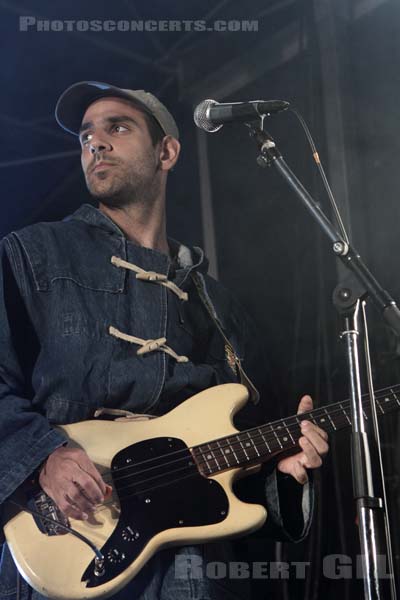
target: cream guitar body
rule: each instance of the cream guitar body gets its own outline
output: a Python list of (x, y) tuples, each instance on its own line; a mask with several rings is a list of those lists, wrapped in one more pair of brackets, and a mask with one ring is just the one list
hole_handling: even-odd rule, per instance
[[(245, 387), (238, 384), (226, 384), (201, 392), (164, 416), (145, 421), (88, 421), (60, 427), (68, 436), (70, 444), (84, 449), (107, 481), (112, 483), (115, 494), (86, 521), (69, 520), (69, 526), (92, 542), (104, 556), (104, 564), (96, 571), (94, 552), (87, 544), (70, 533), (53, 528), (52, 534), (41, 531), (38, 522), (30, 513), (17, 509), (9, 515), (4, 531), (11, 552), (21, 574), (34, 589), (48, 597), (61, 600), (78, 600), (111, 596), (128, 583), (157, 551), (165, 546), (198, 543), (248, 533), (262, 526), (266, 518), (266, 511), (262, 506), (242, 503), (232, 492), (233, 480), (245, 472), (244, 467), (225, 469), (219, 468), (215, 474), (205, 475), (206, 463), (211, 467), (213, 451), (203, 453), (205, 463), (198, 460), (191, 449), (222, 436), (235, 436), (237, 432), (233, 425), (233, 415), (246, 403), (248, 395)], [(48, 522), (43, 522), (42, 529), (49, 527)], [(32, 501), (28, 506), (38, 508)], [(227, 456), (233, 451), (226, 449)]]
[[(42, 490), (21, 489), (9, 503), (4, 532), (18, 569), (31, 586), (43, 595), (58, 600), (79, 600), (111, 596), (128, 583), (157, 551), (165, 546), (198, 543), (250, 533), (263, 525), (268, 514), (262, 505), (242, 503), (232, 492), (233, 480), (258, 468), (261, 463), (284, 453), (298, 452), (302, 420), (307, 419), (332, 433), (351, 425), (350, 401), (343, 401), (239, 432), (233, 427), (233, 416), (247, 403), (248, 395), (246, 388), (239, 384), (224, 384), (204, 391), (191, 398), (164, 416), (145, 421), (87, 421), (61, 427), (68, 437), (70, 444), (83, 448), (97, 467), (106, 482), (113, 485), (113, 498), (107, 501), (86, 521), (66, 520)], [(400, 407), (400, 385), (381, 390), (374, 395), (377, 412), (382, 415)], [(363, 404), (365, 414), (370, 415), (369, 399), (365, 396)], [(60, 523), (69, 526), (76, 534), (60, 527)]]

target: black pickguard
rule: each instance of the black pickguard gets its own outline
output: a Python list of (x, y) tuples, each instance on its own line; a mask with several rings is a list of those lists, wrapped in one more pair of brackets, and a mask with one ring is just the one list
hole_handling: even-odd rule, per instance
[(150, 539), (158, 533), (171, 528), (208, 525), (220, 522), (226, 518), (229, 508), (228, 499), (222, 486), (213, 480), (200, 475), (189, 450), (182, 440), (174, 438), (156, 438), (131, 445), (115, 455), (111, 465), (114, 484), (120, 502), (121, 510), (120, 518), (116, 528), (101, 550), (105, 558), (103, 575), (95, 575), (95, 565), (93, 560), (82, 576), (82, 581), (86, 581), (87, 587), (96, 587), (112, 579), (127, 568), (137, 557)]

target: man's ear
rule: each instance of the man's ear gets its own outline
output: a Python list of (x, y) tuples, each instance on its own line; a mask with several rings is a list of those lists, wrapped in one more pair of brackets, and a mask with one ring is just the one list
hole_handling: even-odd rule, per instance
[(175, 138), (169, 135), (163, 138), (161, 142), (160, 153), (160, 166), (161, 170), (168, 171), (172, 169), (175, 165), (178, 159), (180, 151), (180, 145), (179, 141)]

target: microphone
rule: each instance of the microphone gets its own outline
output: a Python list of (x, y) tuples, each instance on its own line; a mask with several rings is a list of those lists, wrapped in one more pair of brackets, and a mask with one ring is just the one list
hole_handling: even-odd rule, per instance
[(270, 115), (288, 109), (290, 103), (280, 100), (271, 100), (267, 101), (259, 100), (245, 102), (221, 103), (211, 99), (206, 99), (199, 104), (195, 109), (194, 114), (194, 122), (200, 128), (208, 132), (217, 132), (225, 123), (236, 122), (246, 122), (253, 121), (259, 118), (263, 115)]

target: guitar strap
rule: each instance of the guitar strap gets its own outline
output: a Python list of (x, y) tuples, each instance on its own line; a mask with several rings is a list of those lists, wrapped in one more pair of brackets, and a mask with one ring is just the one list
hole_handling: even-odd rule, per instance
[(238, 357), (234, 347), (226, 334), (222, 324), (207, 293), (204, 279), (200, 273), (196, 272), (192, 272), (191, 277), (198, 292), (199, 296), (211, 319), (225, 342), (225, 352), (228, 363), (240, 383), (246, 387), (249, 393), (250, 400), (256, 405), (259, 401), (260, 397), (257, 389), (245, 372), (242, 366), (240, 357)]

